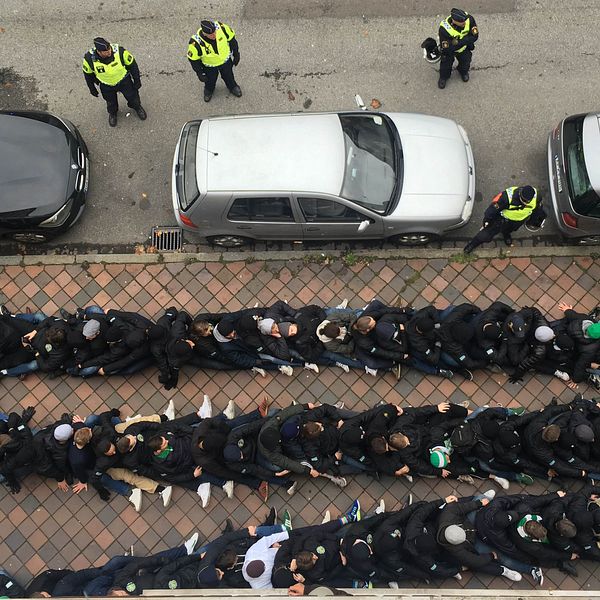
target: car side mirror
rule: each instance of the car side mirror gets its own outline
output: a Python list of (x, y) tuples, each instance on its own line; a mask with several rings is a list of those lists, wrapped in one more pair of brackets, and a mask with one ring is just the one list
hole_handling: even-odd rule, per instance
[(361, 221), (358, 227), (357, 232), (360, 233), (364, 232), (369, 226), (370, 225), (370, 221), (368, 220), (365, 220)]

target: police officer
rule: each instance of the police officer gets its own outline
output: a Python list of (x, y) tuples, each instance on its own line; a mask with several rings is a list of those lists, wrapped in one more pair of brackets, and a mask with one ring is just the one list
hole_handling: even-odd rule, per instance
[(97, 84), (100, 88), (100, 92), (106, 102), (109, 115), (109, 125), (114, 128), (117, 124), (118, 105), (117, 92), (121, 92), (127, 100), (128, 106), (136, 112), (139, 118), (144, 121), (148, 116), (141, 104), (138, 91), (141, 86), (140, 73), (139, 68), (132, 54), (117, 44), (110, 44), (105, 38), (97, 37), (94, 41), (94, 48), (90, 49), (84, 56), (83, 63), (83, 72), (91, 94), (96, 97), (98, 96)]
[(439, 89), (444, 89), (447, 81), (450, 77), (455, 58), (458, 62), (458, 70), (464, 83), (469, 81), (469, 72), (474, 44), (478, 38), (478, 29), (473, 16), (460, 9), (453, 8), (450, 15), (440, 23), (439, 32), (440, 47), (442, 54), (440, 65), (440, 74), (438, 85)]
[(210, 20), (202, 20), (200, 30), (190, 38), (187, 55), (191, 65), (201, 82), (205, 83), (204, 92), (204, 101), (209, 103), (214, 92), (219, 73), (231, 93), (237, 97), (242, 97), (242, 92), (234, 77), (233, 66), (237, 66), (240, 60), (238, 45), (233, 29), (224, 23)]
[(497, 233), (502, 233), (506, 246), (512, 246), (512, 232), (517, 230), (524, 223), (531, 218), (535, 219), (539, 218), (539, 213), (544, 213), (536, 188), (528, 185), (520, 187), (511, 187), (496, 196), (484, 213), (483, 226), (471, 241), (464, 248), (464, 253), (468, 254), (481, 244), (491, 241)]

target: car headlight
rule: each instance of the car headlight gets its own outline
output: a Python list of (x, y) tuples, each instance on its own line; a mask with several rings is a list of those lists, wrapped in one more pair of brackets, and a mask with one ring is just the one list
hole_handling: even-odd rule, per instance
[(40, 227), (58, 227), (64, 224), (68, 218), (73, 204), (73, 199), (70, 199), (67, 203), (60, 208), (57, 212), (50, 217), (39, 224)]

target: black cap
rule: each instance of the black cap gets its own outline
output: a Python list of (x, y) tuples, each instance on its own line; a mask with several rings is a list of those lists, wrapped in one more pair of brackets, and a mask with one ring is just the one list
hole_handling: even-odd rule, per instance
[(388, 341), (392, 339), (396, 332), (396, 329), (392, 323), (383, 321), (376, 324), (375, 330), (376, 336), (379, 340), (384, 341)]
[(435, 322), (431, 318), (427, 317), (422, 317), (416, 321), (416, 325), (421, 333), (427, 333), (433, 330), (435, 326)]
[(106, 342), (116, 342), (121, 340), (123, 336), (123, 333), (120, 327), (113, 325), (106, 331), (105, 338)]
[(226, 445), (223, 451), (223, 457), (226, 462), (240, 462), (243, 456), (241, 449), (235, 443), (231, 443)]
[(95, 48), (100, 51), (106, 51), (110, 49), (110, 43), (104, 38), (100, 37), (96, 37), (93, 41)]
[(296, 583), (293, 574), (288, 567), (283, 565), (275, 568), (272, 574), (271, 579), (272, 586), (275, 588), (288, 588), (292, 586)]
[(279, 430), (276, 428), (270, 428), (265, 430), (260, 433), (260, 441), (267, 450), (271, 451), (275, 450), (280, 443), (281, 440)]
[(523, 186), (519, 191), (519, 197), (523, 203), (529, 203), (534, 198), (535, 194), (535, 189), (531, 186)]
[(573, 340), (568, 334), (564, 333), (559, 333), (556, 337), (554, 341), (555, 345), (562, 350), (569, 351), (574, 349), (575, 345)]
[(215, 32), (216, 31), (216, 27), (215, 23), (209, 20), (202, 20), (201, 23), (201, 29), (203, 33), (205, 33), (210, 34)]
[(518, 338), (525, 338), (525, 322), (522, 316), (517, 313), (513, 313), (508, 319), (508, 323), (514, 335)]
[(495, 323), (491, 322), (486, 324), (483, 328), (483, 336), (485, 339), (493, 341), (498, 339), (502, 335), (502, 330), (500, 326)]
[(217, 327), (218, 331), (222, 336), (227, 337), (236, 330), (232, 321), (224, 320), (219, 323)]
[(464, 10), (456, 8), (452, 8), (451, 11), (451, 18), (456, 21), (459, 22), (465, 22), (468, 17), (467, 13)]

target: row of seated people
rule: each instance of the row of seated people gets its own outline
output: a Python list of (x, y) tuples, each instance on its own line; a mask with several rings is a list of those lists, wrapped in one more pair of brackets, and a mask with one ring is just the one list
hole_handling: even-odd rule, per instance
[(431, 305), (421, 309), (387, 306), (375, 299), (362, 309), (348, 309), (346, 300), (332, 309), (314, 305), (296, 308), (281, 300), (266, 308), (250, 308), (231, 313), (201, 314), (193, 318), (183, 310), (170, 308), (155, 322), (141, 314), (111, 309), (105, 312), (97, 305), (78, 310), (72, 314), (61, 308), (60, 317), (48, 317), (40, 312), (15, 314), (4, 305), (0, 306), (0, 376), (21, 376), (39, 370), (55, 376), (63, 372), (82, 377), (117, 374), (128, 375), (154, 364), (159, 369), (159, 382), (169, 389), (177, 386), (179, 371), (186, 364), (205, 369), (225, 370), (248, 369), (263, 376), (270, 370), (292, 376), (296, 366), (319, 373), (319, 365), (361, 369), (374, 376), (389, 370), (399, 379), (405, 366), (427, 374), (450, 378), (456, 374), (472, 380), (472, 370), (488, 368), (506, 371), (513, 382), (519, 382), (528, 371), (535, 371), (557, 377), (574, 389), (579, 382), (588, 381), (600, 388), (600, 323), (596, 322), (597, 310), (590, 315), (575, 311), (572, 306), (560, 302), (563, 318), (549, 321), (536, 307), (515, 308), (498, 301), (483, 309), (469, 303), (439, 309)]
[(272, 508), (264, 523), (234, 530), (229, 520), (221, 536), (195, 550), (198, 533), (180, 546), (146, 557), (116, 556), (101, 566), (76, 571), (51, 569), (40, 573), (25, 590), (5, 572), (0, 578), (7, 597), (135, 596), (152, 589), (252, 588), (256, 589), (287, 588), (289, 595), (305, 595), (317, 586), (331, 586), (335, 588), (393, 587), (414, 582), (442, 584), (447, 578), (461, 579), (465, 570), (520, 582), (525, 574), (537, 585), (543, 584), (543, 569), (558, 569), (573, 576), (578, 574), (573, 561), (579, 559), (599, 561), (600, 513), (598, 488), (587, 486), (578, 493), (557, 492), (539, 496), (523, 494), (499, 497), (491, 489), (480, 495), (462, 498), (453, 495), (431, 501), (414, 501), (410, 494), (396, 511), (386, 513), (383, 499), (370, 515), (362, 515), (359, 501), (355, 500), (348, 513), (332, 520), (328, 511), (321, 524), (293, 529), (287, 510), (282, 524), (277, 524), (277, 512)]
[(348, 475), (363, 473), (396, 478), (412, 483), (414, 477), (442, 477), (473, 484), (475, 478), (488, 479), (507, 490), (511, 481), (526, 485), (536, 478), (551, 479), (563, 486), (565, 480), (593, 481), (600, 478), (600, 404), (577, 395), (569, 404), (558, 404), (555, 398), (542, 411), (483, 406), (471, 411), (466, 401), (463, 405), (447, 403), (417, 407), (383, 404), (362, 412), (346, 410), (341, 402), (335, 405), (294, 404), (282, 409), (273, 408), (265, 396), (253, 411), (237, 416), (233, 400), (222, 413), (212, 416), (212, 404), (206, 396), (200, 409), (175, 420), (172, 402), (164, 414), (121, 421), (118, 408), (85, 419), (70, 414), (36, 432), (27, 425), (34, 411), (27, 408), (22, 415), (12, 413), (0, 419), (0, 475), (15, 494), (20, 490), (20, 483), (30, 472), (55, 479), (60, 490), (81, 493), (90, 484), (108, 501), (110, 490), (127, 496), (139, 511), (143, 491), (160, 494), (166, 506), (174, 484), (197, 492), (206, 508), (213, 484), (233, 498), (235, 482), (252, 488), (266, 501), (270, 486), (282, 487), (292, 496), (302, 478), (325, 478), (340, 487), (346, 487)]

